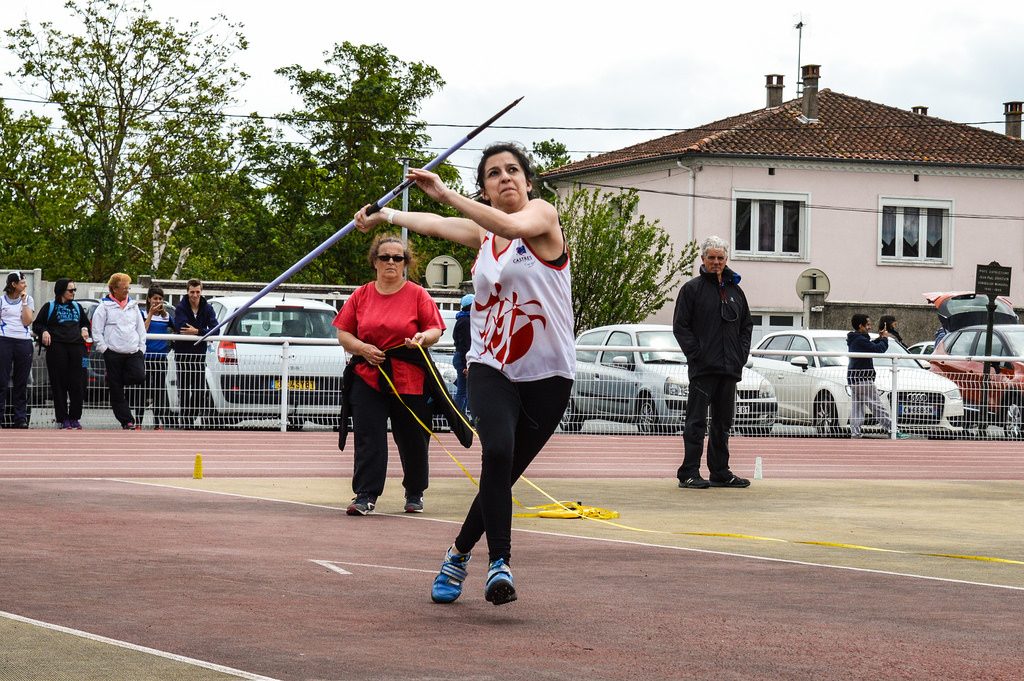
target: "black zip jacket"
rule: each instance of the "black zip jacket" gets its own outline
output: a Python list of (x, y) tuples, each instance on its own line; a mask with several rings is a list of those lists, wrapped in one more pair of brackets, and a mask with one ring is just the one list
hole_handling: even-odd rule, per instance
[(684, 284), (678, 295), (673, 320), (673, 332), (687, 359), (690, 380), (706, 375), (729, 375), (739, 380), (749, 355), (753, 326), (753, 322), (745, 295), (739, 286), (740, 276), (726, 266), (723, 272), (723, 278), (720, 286), (716, 275), (709, 273), (701, 265), (700, 274)]

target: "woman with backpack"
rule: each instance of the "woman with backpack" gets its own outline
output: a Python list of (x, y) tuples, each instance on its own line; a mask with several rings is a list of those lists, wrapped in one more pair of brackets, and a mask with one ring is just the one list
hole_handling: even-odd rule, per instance
[(41, 308), (32, 325), (32, 331), (46, 350), (46, 361), (54, 404), (55, 418), (59, 429), (82, 429), (80, 421), (82, 415), (86, 376), (84, 361), (86, 350), (86, 341), (90, 332), (90, 323), (83, 307), (74, 300), (77, 289), (75, 282), (66, 278), (60, 278), (54, 284), (55, 297)]

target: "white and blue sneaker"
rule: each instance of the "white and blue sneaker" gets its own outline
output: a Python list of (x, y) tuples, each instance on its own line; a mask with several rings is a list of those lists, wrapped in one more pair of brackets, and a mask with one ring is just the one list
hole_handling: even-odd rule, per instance
[(513, 583), (513, 577), (507, 562), (503, 557), (490, 563), (485, 586), (485, 599), (495, 605), (499, 605), (515, 601), (517, 597)]
[(447, 552), (439, 572), (432, 585), (431, 597), (434, 603), (451, 603), (458, 599), (462, 592), (462, 584), (468, 574), (465, 567), (471, 558), (471, 553), (462, 554), (458, 552), (453, 544)]

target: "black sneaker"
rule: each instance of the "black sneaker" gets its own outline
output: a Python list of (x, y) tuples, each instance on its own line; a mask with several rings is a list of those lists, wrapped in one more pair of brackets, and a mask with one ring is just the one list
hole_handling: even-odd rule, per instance
[(709, 483), (711, 487), (743, 488), (750, 487), (750, 480), (741, 478), (731, 474), (728, 479), (724, 481), (718, 481), (711, 479)]
[(365, 516), (371, 514), (375, 507), (375, 501), (365, 497), (356, 497), (347, 508), (346, 511), (347, 515), (352, 516)]
[(424, 513), (424, 500), (422, 496), (412, 496), (406, 498), (406, 502), (403, 510), (407, 513)]
[(695, 475), (679, 481), (678, 486), (679, 488), (700, 489), (705, 489), (711, 486), (709, 482), (698, 475)]

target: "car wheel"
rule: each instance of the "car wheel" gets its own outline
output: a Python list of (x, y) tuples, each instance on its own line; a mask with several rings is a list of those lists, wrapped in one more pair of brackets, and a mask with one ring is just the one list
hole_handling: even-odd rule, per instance
[(1003, 425), (1004, 438), (1018, 440), (1024, 438), (1024, 397), (1017, 395), (1011, 395), (1006, 400), (1003, 412), (1002, 427)]
[(303, 430), (305, 423), (305, 418), (289, 418), (286, 427), (287, 431), (299, 431)]
[(814, 412), (814, 426), (819, 434), (828, 437), (835, 437), (839, 435), (840, 431), (837, 409), (834, 401), (830, 394), (825, 393), (816, 398), (813, 405)]
[(563, 432), (574, 433), (581, 430), (584, 420), (577, 411), (571, 398), (567, 404), (560, 423), (561, 428)]
[(653, 401), (649, 398), (641, 398), (639, 403), (636, 422), (640, 434), (644, 435), (663, 434), (665, 431), (665, 427), (659, 423), (659, 418)]

